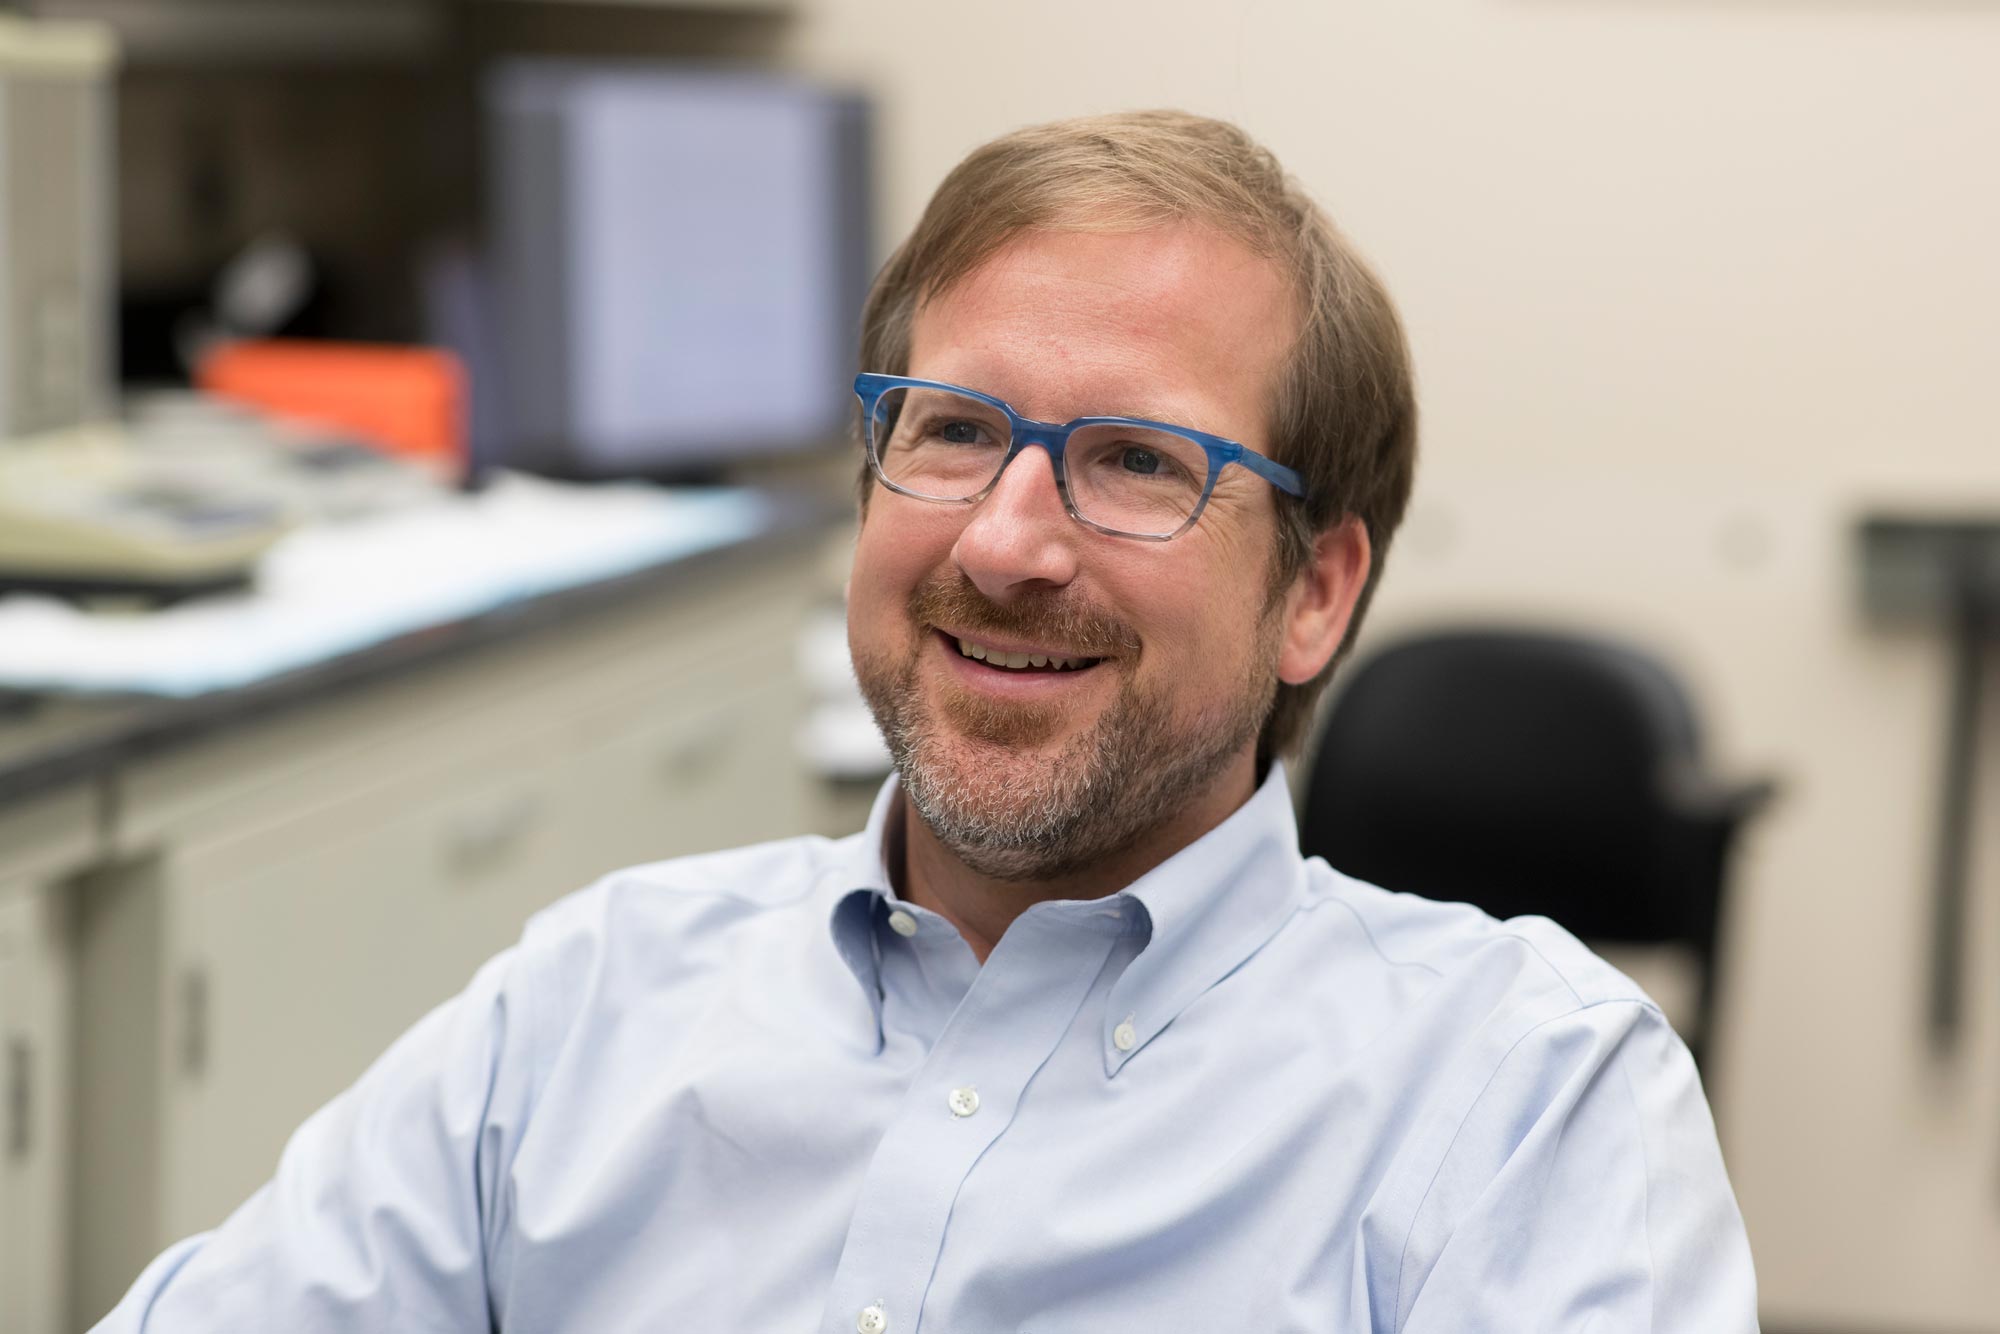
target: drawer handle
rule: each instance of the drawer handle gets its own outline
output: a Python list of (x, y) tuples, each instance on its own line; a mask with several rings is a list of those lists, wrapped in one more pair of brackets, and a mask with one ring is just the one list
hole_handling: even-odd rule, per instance
[(6, 1145), (8, 1157), (15, 1161), (25, 1160), (32, 1148), (33, 1068), (33, 1048), (26, 1038), (16, 1037), (8, 1041), (6, 1057), (6, 1104), (7, 1122)]
[(188, 967), (182, 978), (182, 1021), (180, 1051), (180, 1065), (185, 1076), (190, 1079), (200, 1079), (206, 1071), (209, 1053), (210, 996), (208, 975), (204, 967)]
[(662, 747), (658, 763), (659, 775), (666, 782), (679, 785), (698, 779), (723, 759), (737, 734), (737, 718), (732, 712), (711, 716), (678, 736)]
[(482, 869), (501, 859), (525, 834), (537, 817), (539, 804), (531, 795), (520, 795), (462, 815), (453, 822), (448, 835), (447, 856), (451, 865), (466, 872)]

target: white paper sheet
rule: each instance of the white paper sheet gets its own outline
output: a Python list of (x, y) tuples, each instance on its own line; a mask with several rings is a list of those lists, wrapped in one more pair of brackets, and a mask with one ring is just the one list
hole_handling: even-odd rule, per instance
[(436, 504), (301, 530), (282, 539), (262, 559), (254, 591), (206, 598), (158, 611), (126, 614), (91, 613), (47, 597), (0, 595), (0, 687), (87, 693), (130, 692), (186, 697), (249, 684), (421, 628), (481, 613), (514, 601), (623, 574), (751, 536), (768, 523), (768, 501), (756, 492), (741, 490), (676, 491), (635, 485), (580, 486), (504, 474), (480, 495), (442, 497)]

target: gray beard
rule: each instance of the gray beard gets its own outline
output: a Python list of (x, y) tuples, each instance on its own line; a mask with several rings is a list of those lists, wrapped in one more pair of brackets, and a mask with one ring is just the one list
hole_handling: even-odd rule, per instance
[(900, 669), (856, 655), (856, 674), (913, 807), (938, 840), (974, 872), (1004, 882), (1030, 882), (1060, 878), (1103, 863), (1174, 819), (1208, 789), (1259, 731), (1275, 697), (1275, 640), (1269, 640), (1251, 666), (1251, 677), (1220, 712), (1205, 714), (1192, 724), (1177, 725), (1164, 701), (1146, 698), (1129, 682), (1096, 725), (1066, 744), (1056, 759), (995, 772), (992, 760), (954, 750), (966, 746), (926, 713), (918, 695), (915, 654)]

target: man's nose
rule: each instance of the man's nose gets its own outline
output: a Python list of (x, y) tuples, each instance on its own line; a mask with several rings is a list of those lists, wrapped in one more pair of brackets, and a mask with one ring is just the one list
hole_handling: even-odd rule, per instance
[(1055, 481), (1053, 459), (1046, 448), (1030, 444), (1011, 460), (986, 496), (974, 508), (953, 549), (953, 559), (982, 592), (993, 601), (1003, 601), (1026, 586), (1065, 586), (1076, 575), (1076, 541), (1082, 529), (1069, 517)]

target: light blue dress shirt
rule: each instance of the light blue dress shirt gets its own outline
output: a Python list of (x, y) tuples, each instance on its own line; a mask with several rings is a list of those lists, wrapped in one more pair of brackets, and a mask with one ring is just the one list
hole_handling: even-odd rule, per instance
[(297, 1132), (271, 1181), (217, 1229), (162, 1254), (99, 1329), (163, 1334), (720, 1331), (730, 1334), (1103, 1334), (1110, 1331), (1630, 1332), (1755, 1330), (1753, 1265), (1694, 1066), (1654, 1005), (1630, 982), (1541, 918), (1498, 923), (1472, 909), (1386, 893), (1300, 856), (1283, 770), (1276, 770), (1229, 820), (1113, 897), (1030, 907), (980, 965), (947, 920), (896, 899), (884, 870), (883, 837), (897, 788), (887, 785), (864, 833), (841, 841), (805, 838), (634, 868), (560, 902)]

